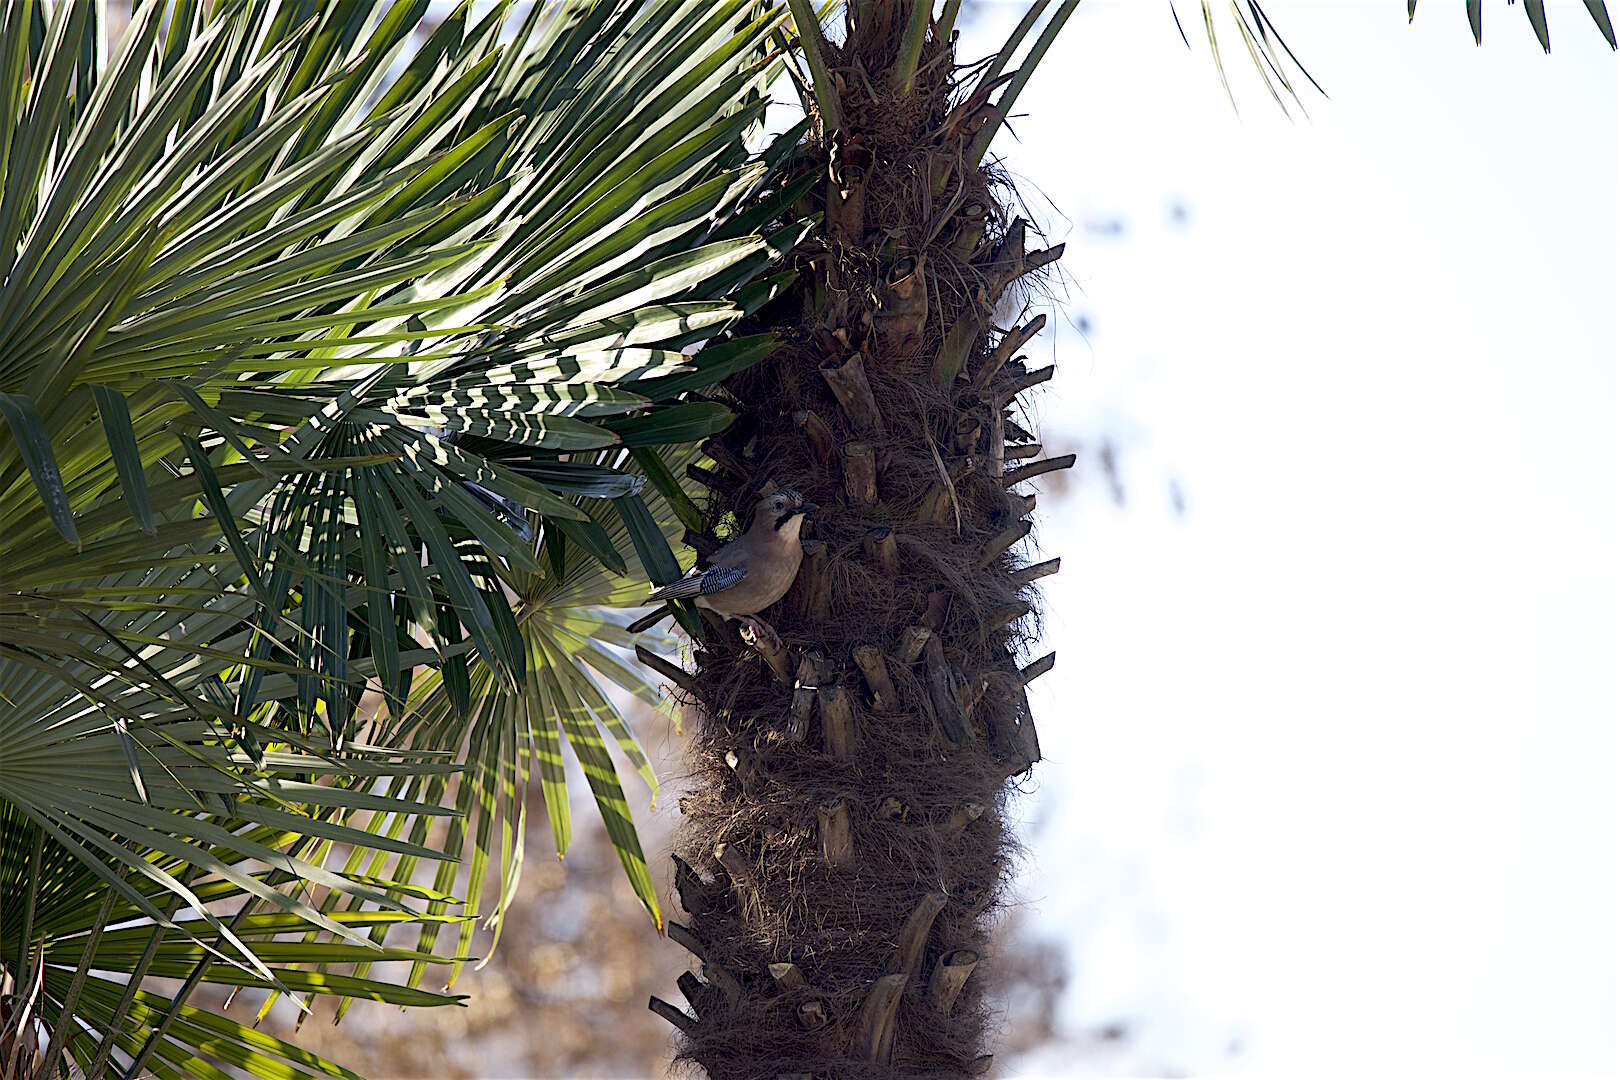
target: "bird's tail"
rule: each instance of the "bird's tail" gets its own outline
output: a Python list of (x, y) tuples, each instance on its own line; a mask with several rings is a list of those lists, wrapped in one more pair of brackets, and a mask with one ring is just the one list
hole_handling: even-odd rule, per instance
[(648, 603), (668, 600), (693, 598), (702, 594), (702, 579), (698, 576), (691, 576), (661, 587), (653, 591), (647, 599)]

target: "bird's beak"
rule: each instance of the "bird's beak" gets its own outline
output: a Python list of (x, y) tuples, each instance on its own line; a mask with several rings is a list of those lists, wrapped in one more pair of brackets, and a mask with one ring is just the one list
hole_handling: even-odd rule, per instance
[(813, 502), (805, 501), (800, 504), (798, 511), (803, 514), (808, 515), (819, 509), (819, 506)]

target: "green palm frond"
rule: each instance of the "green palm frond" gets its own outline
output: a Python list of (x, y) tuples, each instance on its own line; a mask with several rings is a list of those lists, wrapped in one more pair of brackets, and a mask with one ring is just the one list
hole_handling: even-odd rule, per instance
[[(1198, 0), (1203, 29), (1222, 85), (1236, 109), (1235, 98), (1227, 78), (1218, 37), (1216, 8), (1223, 6), (1249, 58), (1279, 108), (1288, 113), (1285, 97), (1303, 111), (1303, 105), (1287, 72), (1292, 71), (1304, 77), (1318, 93), (1326, 94), (1288, 47), (1258, 0), (1225, 0), (1224, 6), (1216, 0)], [(1524, 9), (1537, 40), (1546, 53), (1552, 52), (1544, 0), (1524, 0)], [(1582, 0), (1590, 17), (1612, 49), (1620, 48), (1604, 0)], [(1483, 0), (1465, 0), (1465, 12), (1476, 46), (1483, 42)], [(1184, 43), (1191, 44), (1175, 0), (1169, 0), (1172, 17)], [(1406, 0), (1409, 22), (1414, 19), (1418, 0)]]
[[(285, 1049), (221, 1018), (202, 1019), (184, 1000), (197, 983), (307, 990), (418, 1005), (447, 1004), (456, 1000), (349, 975), (313, 983), (301, 963), (346, 961), (376, 953), (370, 927), (444, 919), (410, 910), (400, 883), (325, 866), (332, 843), (439, 860), (445, 855), (434, 847), (377, 837), (351, 823), (355, 816), (385, 812), (428, 823), (448, 815), (448, 809), (379, 795), (371, 788), (391, 777), (449, 773), (459, 768), (444, 756), (353, 745), (336, 758), (319, 742), (268, 725), (269, 703), (252, 715), (232, 712), (225, 688), (237, 669), (255, 599), (242, 591), (212, 589), (210, 570), (187, 567), (107, 579), (102, 591), (150, 598), (106, 606), (96, 619), (78, 608), (26, 595), (0, 603), (0, 863), (0, 963), (17, 986), (33, 988), (31, 1037), (49, 1031), (45, 1055), (66, 1053), (89, 1075), (97, 1059), (127, 1067), (141, 1052), (151, 1016), (174, 1014), (147, 1051), (196, 1076), (195, 1050), (246, 1067)], [(302, 671), (291, 663), (266, 661), (265, 697), (293, 694)], [(343, 896), (354, 908), (341, 919), (321, 910), (314, 895)], [(289, 929), (315, 933), (297, 953), (273, 939)], [(158, 995), (146, 980), (188, 980), (186, 993)]]
[[(0, 1053), (25, 1071), (175, 1075), (349, 1073), (190, 1000), (202, 982), (284, 996), (434, 1005), (457, 999), (418, 988), (429, 966), (466, 961), (475, 914), (500, 922), (522, 866), (523, 791), (536, 761), (560, 853), (569, 836), (561, 744), (579, 759), (636, 891), (656, 920), (657, 904), (608, 742), (657, 788), (612, 695), (660, 699), (623, 657), (632, 639), (613, 613), (674, 572), (680, 447), (729, 423), (730, 410), (698, 393), (765, 354), (771, 342), (734, 329), (782, 284), (768, 272), (805, 229), (766, 199), (792, 135), (756, 157), (744, 143), (759, 128), (784, 12), (760, 0), (462, 5), (422, 39), (425, 3), (150, 0), (115, 43), (95, 0), (0, 4), (0, 966), (26, 1007), (0, 1016)], [(499, 833), (503, 894), (486, 904), (481, 883)], [(371, 977), (376, 960), (411, 962), (405, 984)], [(419, 925), (416, 949), (385, 948), (389, 929)], [(439, 925), (459, 928), (454, 956), (433, 956)], [(453, 898), (465, 859), (470, 902)]]
[[(29, 4), (7, 8), (8, 93), (18, 100), (0, 210), (0, 409), (10, 433), (0, 450), (0, 566), (47, 556), (65, 576), (132, 524), (158, 539), (194, 528), (194, 503), (218, 519), (265, 611), (263, 634), (286, 615), (303, 628), (306, 664), (340, 686), (350, 651), (387, 661), (395, 626), (366, 602), (383, 579), (403, 594), (409, 620), (443, 650), (462, 633), (510, 687), (522, 681), (526, 660), (497, 629), (511, 622), (498, 573), (537, 569), (514, 504), (565, 533), (584, 526), (566, 491), (494, 462), (479, 444), (519, 444), (544, 461), (603, 447), (674, 441), (724, 422), (722, 410), (660, 391), (691, 369), (691, 346), (724, 333), (743, 312), (741, 289), (798, 235), (708, 235), (764, 182), (767, 167), (747, 159), (742, 136), (760, 122), (777, 14), (753, 0), (534, 6), (506, 44), (507, 4), (477, 18), (465, 3), (387, 80), (427, 5), (315, 5), (312, 18), (241, 0), (227, 5), (142, 4), (117, 50), (84, 86), (73, 82), (93, 4), (54, 5), (37, 56), (31, 54)], [(349, 709), (306, 693), (294, 701), (308, 724), (319, 710), (336, 746), (348, 734)], [(191, 475), (200, 499), (153, 503), (154, 472)], [(390, 663), (386, 687), (397, 706), (403, 689)], [(350, 595), (365, 579), (368, 555), (373, 592)]]
[[(459, 691), (452, 687), (451, 669), (426, 673), (415, 686), (400, 729), (387, 732), (387, 742), (404, 747), (465, 743), (470, 749), (463, 774), (416, 778), (395, 790), (403, 799), (442, 801), (453, 785), (458, 820), (444, 846), (448, 857), (466, 862), (468, 908), (482, 912), (497, 934), (522, 872), (525, 811), (531, 775), (537, 774), (558, 858), (568, 850), (572, 829), (563, 747), (578, 761), (631, 886), (657, 926), (662, 924), (654, 884), (634, 827), (631, 807), (618, 775), (610, 742), (656, 798), (659, 783), (615, 699), (621, 693), (676, 718), (672, 706), (629, 659), (635, 644), (674, 646), (673, 639), (631, 633), (616, 610), (644, 606), (650, 579), (637, 551), (660, 551), (670, 564), (657, 578), (676, 577), (689, 565), (677, 561), (669, 546), (683, 528), (668, 499), (649, 493), (620, 495), (612, 504), (580, 499), (591, 525), (614, 550), (628, 550), (629, 574), (615, 575), (576, 545), (563, 546), (536, 574), (515, 578), (517, 633), (528, 660), (524, 683), (516, 691), (501, 684), (486, 667), (474, 668)], [(499, 844), (500, 895), (484, 902), (485, 871)], [(458, 878), (455, 864), (441, 863), (433, 887), (449, 892)], [(458, 959), (468, 956), (475, 927), (464, 923), (455, 947)], [(667, 463), (682, 471), (698, 454), (687, 448), (671, 452)], [(418, 950), (432, 951), (438, 926), (423, 926)], [(601, 461), (575, 463), (611, 475)], [(657, 531), (633, 542), (633, 529)], [(412, 974), (412, 986), (424, 975), (420, 964)]]

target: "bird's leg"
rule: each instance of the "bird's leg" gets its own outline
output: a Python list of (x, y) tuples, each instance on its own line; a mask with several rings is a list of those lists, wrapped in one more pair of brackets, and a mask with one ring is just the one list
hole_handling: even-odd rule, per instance
[(780, 641), (780, 636), (770, 624), (758, 616), (745, 615), (736, 617), (742, 625), (740, 631), (746, 638), (751, 636), (755, 640), (767, 640)]
[(742, 624), (739, 631), (742, 640), (759, 652), (773, 672), (780, 683), (791, 684), (791, 657), (779, 634), (765, 620), (752, 616), (740, 616), (739, 620)]

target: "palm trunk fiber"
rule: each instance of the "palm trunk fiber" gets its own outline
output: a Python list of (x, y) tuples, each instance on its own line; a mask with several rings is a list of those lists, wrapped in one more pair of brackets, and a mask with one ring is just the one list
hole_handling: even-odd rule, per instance
[(1015, 847), (1002, 818), (1012, 784), (1039, 756), (1024, 687), (1050, 660), (1020, 670), (1018, 657), (1030, 640), (1035, 573), (1012, 549), (1029, 531), (1033, 498), (1007, 486), (1030, 469), (1003, 472), (1035, 438), (1017, 421), (1017, 395), (1045, 378), (1012, 354), (1041, 327), (1015, 318), (1031, 274), (1060, 252), (1025, 252), (1025, 226), (1004, 213), (1009, 188), (968, 158), (975, 134), (999, 120), (981, 95), (962, 92), (950, 40), (925, 39), (908, 91), (898, 76), (911, 5), (892, 0), (858, 5), (843, 46), (820, 44), (839, 93), (839, 131), (813, 130), (802, 154), (821, 179), (797, 210), (823, 212), (822, 228), (798, 251), (799, 283), (755, 318), (782, 335), (774, 356), (727, 383), (740, 419), (711, 449), (711, 520), (746, 512), (764, 483), (794, 488), (824, 508), (807, 526), (806, 557), (792, 592), (762, 616), (781, 638), (709, 624), (689, 684), (699, 717), (675, 875), (689, 921), (671, 924), (671, 936), (700, 959), (702, 976), (681, 976), (691, 1013), (656, 998), (652, 1007), (681, 1028), (681, 1056), (717, 1080), (781, 1077), (956, 1077), (986, 1072), (990, 1019), (981, 999), (989, 925)]

